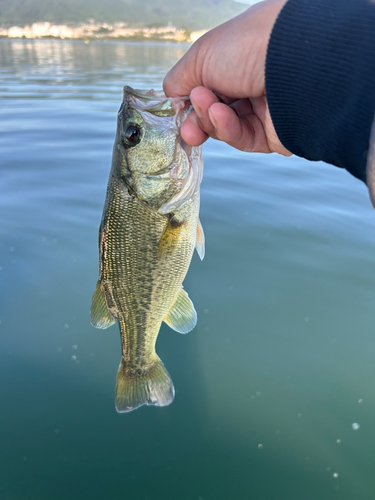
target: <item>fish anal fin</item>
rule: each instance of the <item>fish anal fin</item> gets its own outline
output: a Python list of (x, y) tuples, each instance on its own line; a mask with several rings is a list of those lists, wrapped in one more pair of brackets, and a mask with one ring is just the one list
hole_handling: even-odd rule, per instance
[(118, 412), (129, 412), (143, 405), (167, 406), (174, 400), (174, 387), (171, 379), (161, 360), (156, 355), (156, 359), (152, 367), (146, 371), (136, 370), (137, 373), (127, 370), (126, 363), (122, 357), (117, 376), (115, 403)]
[(105, 329), (114, 324), (116, 321), (110, 313), (107, 306), (104, 295), (102, 291), (100, 286), (100, 282), (98, 281), (94, 294), (93, 294), (91, 307), (90, 316), (92, 326), (101, 329)]
[(196, 229), (196, 248), (198, 255), (199, 256), (202, 261), (205, 255), (205, 237), (202, 225), (199, 219), (198, 220), (198, 221)]
[(168, 312), (163, 320), (171, 328), (180, 333), (186, 334), (193, 329), (197, 322), (197, 314), (193, 304), (186, 291), (182, 287), (178, 293)]

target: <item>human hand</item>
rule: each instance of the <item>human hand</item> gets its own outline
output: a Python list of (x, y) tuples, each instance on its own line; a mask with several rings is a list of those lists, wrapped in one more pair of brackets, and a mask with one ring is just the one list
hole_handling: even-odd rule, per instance
[(164, 90), (167, 96), (172, 97), (190, 95), (194, 111), (190, 114), (181, 127), (181, 135), (186, 142), (193, 146), (201, 145), (209, 136), (222, 141), (240, 150), (252, 152), (275, 152), (285, 155), (291, 154), (280, 142), (273, 126), (267, 103), (265, 92), (265, 64), (268, 42), (274, 23), (286, 0), (266, 0), (252, 7), (240, 15), (210, 31), (195, 42), (189, 50), (164, 78)]

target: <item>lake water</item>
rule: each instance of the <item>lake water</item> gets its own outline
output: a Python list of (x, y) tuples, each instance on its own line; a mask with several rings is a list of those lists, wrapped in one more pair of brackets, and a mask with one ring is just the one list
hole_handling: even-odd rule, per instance
[(160, 88), (164, 74), (188, 50), (186, 45), (4, 40), (0, 42), (0, 285), (0, 500), (247, 500), (366, 500), (375, 497), (375, 216), (364, 185), (342, 170), (320, 163), (310, 163), (301, 159), (241, 153), (213, 140), (204, 145), (205, 172), (201, 193), (201, 218), (206, 237), (206, 257), (202, 263), (195, 254), (185, 284), (198, 312), (198, 326), (184, 337), (163, 325), (156, 348), (171, 375), (177, 391), (173, 404), (167, 408), (145, 407), (128, 414), (117, 414), (114, 405), (115, 380), (120, 357), (118, 326), (102, 331), (90, 327), (89, 308), (98, 273), (97, 235), (104, 200), (118, 110), (124, 83), (141, 88)]

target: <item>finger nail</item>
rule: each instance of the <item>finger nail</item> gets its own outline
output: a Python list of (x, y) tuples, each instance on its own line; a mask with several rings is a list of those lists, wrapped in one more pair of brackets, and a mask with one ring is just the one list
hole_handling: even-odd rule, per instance
[(199, 120), (200, 119), (202, 118), (202, 112), (200, 106), (196, 104), (194, 99), (193, 92), (190, 96), (190, 99), (194, 109)]
[(217, 128), (217, 124), (216, 119), (212, 116), (211, 109), (209, 108), (208, 112), (210, 120), (215, 129)]
[(201, 120), (202, 118), (202, 112), (200, 107), (196, 105), (193, 104), (194, 109), (196, 113), (198, 119)]

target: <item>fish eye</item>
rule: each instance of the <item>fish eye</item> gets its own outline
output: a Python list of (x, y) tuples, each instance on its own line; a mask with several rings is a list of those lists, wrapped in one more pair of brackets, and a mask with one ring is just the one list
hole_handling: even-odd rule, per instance
[(141, 129), (136, 125), (132, 124), (127, 126), (124, 132), (124, 138), (127, 145), (131, 147), (134, 146), (140, 142), (141, 136)]

